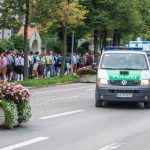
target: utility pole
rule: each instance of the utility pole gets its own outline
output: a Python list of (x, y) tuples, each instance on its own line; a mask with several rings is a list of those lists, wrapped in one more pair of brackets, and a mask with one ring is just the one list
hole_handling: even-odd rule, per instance
[(73, 58), (74, 46), (74, 31), (73, 29), (72, 36), (72, 43), (71, 56), (71, 73), (73, 73)]
[(4, 40), (4, 28), (2, 26), (2, 40)]

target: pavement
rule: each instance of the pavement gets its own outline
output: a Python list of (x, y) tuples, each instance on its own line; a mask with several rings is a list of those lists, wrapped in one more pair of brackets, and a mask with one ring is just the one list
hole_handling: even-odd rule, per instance
[(15, 150), (13, 149), (22, 150), (150, 150), (150, 109), (144, 109), (143, 104), (123, 103), (110, 103), (106, 104), (104, 108), (97, 108), (94, 106), (95, 100), (94, 96), (95, 84), (85, 84), (77, 83), (75, 84), (65, 85), (50, 87), (46, 87), (38, 89), (30, 89), (31, 95), (32, 110), (33, 114), (31, 119), (29, 122), (22, 125), (21, 126), (11, 130), (0, 130), (0, 150)]

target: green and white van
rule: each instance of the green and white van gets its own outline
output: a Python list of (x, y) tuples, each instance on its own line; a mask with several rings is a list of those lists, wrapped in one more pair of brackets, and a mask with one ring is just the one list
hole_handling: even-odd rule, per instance
[(150, 108), (150, 67), (149, 62), (147, 56), (145, 52), (133, 51), (125, 51), (121, 50), (123, 51), (109, 51), (103, 52), (103, 53), (101, 57), (98, 69), (96, 86), (95, 95), (95, 107), (99, 107), (103, 106), (103, 102), (144, 102), (145, 109), (146, 108)]

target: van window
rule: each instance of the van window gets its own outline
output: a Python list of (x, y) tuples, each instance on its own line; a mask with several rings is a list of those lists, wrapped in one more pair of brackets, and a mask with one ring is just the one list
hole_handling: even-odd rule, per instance
[(100, 68), (103, 69), (111, 69), (132, 70), (148, 70), (148, 67), (147, 60), (144, 54), (122, 53), (106, 53), (108, 54), (104, 54), (101, 62)]

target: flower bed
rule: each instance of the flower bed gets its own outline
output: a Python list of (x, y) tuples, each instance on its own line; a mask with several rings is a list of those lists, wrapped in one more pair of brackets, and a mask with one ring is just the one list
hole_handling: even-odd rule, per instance
[[(24, 122), (26, 122), (30, 119), (31, 115), (31, 107), (29, 99), (30, 94), (29, 93), (28, 89), (24, 88), (22, 85), (18, 85), (13, 83), (2, 83), (0, 86), (0, 105), (1, 111), (3, 110), (5, 114), (5, 126), (8, 128), (13, 128)], [(4, 124), (0, 124), (0, 126), (2, 125)]]
[(92, 66), (86, 66), (88, 67), (79, 68), (77, 72), (77, 73), (79, 76), (82, 75), (92, 75), (90, 74), (95, 75), (98, 74), (96, 73), (98, 72), (91, 67)]
[(88, 67), (85, 67), (78, 69), (77, 74), (78, 74), (80, 78), (80, 82), (87, 83), (95, 83), (96, 81), (96, 77), (97, 71), (90, 66), (86, 66)]

